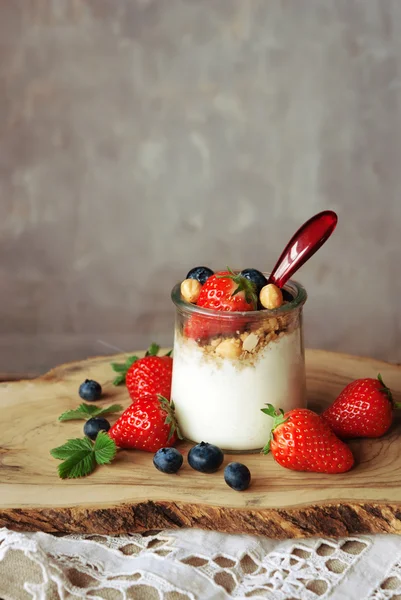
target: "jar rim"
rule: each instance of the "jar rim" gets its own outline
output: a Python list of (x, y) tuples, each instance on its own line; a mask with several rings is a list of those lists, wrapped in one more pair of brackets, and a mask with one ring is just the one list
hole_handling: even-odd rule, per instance
[[(303, 306), (307, 299), (307, 293), (305, 288), (298, 282), (294, 280), (288, 280), (283, 288), (293, 296), (293, 300), (286, 303), (275, 309), (267, 309), (252, 311), (219, 311), (212, 309), (201, 307), (188, 302), (182, 297), (180, 289), (181, 282), (177, 283), (172, 289), (171, 296), (173, 302), (179, 311), (191, 314), (201, 315), (208, 318), (215, 317), (228, 320), (236, 316), (241, 316), (245, 317), (249, 320), (257, 320), (261, 318), (272, 317), (292, 312), (297, 310)], [(268, 278), (270, 273), (263, 273)]]

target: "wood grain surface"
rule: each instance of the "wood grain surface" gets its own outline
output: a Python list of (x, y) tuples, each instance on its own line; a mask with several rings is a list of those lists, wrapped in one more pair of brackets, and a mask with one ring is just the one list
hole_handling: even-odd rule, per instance
[[(238, 459), (248, 465), (252, 474), (252, 485), (245, 493), (234, 492), (224, 483), (223, 470), (211, 475), (196, 473), (186, 463), (177, 475), (163, 475), (153, 467), (151, 454), (134, 451), (120, 451), (112, 465), (101, 467), (85, 479), (61, 481), (57, 475), (57, 462), (48, 452), (69, 438), (82, 436), (83, 421), (57, 422), (58, 414), (81, 403), (77, 391), (80, 383), (87, 377), (101, 381), (105, 393), (101, 405), (118, 402), (128, 407), (129, 400), (125, 389), (112, 387), (111, 357), (101, 357), (60, 366), (38, 379), (0, 384), (0, 402), (3, 418), (0, 440), (0, 525), (17, 530), (39, 530), (49, 532), (121, 533), (165, 528), (194, 527), (230, 532), (260, 534), (276, 538), (289, 538), (322, 535), (336, 536), (372, 532), (401, 533), (401, 429), (398, 420), (386, 436), (378, 440), (360, 440), (351, 442), (357, 464), (348, 474), (332, 475), (297, 473), (281, 468), (271, 457), (258, 454), (225, 457), (225, 463)], [(307, 356), (308, 407), (319, 410), (327, 405), (349, 381), (357, 377), (381, 375), (394, 392), (396, 400), (401, 401), (401, 367), (374, 360), (309, 349)], [(185, 456), (190, 446), (183, 442), (181, 449)]]

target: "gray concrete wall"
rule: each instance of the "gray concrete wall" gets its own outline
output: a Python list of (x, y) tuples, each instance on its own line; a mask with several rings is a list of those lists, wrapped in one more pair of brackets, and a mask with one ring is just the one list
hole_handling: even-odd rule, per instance
[(170, 287), (194, 265), (271, 268), (287, 239), (304, 220), (323, 208), (332, 208), (339, 213), (339, 228), (325, 247), (297, 275), (310, 292), (306, 310), (306, 342), (311, 346), (401, 361), (401, 272), (401, 1), (395, 0), (6, 0), (0, 3), (0, 295), (0, 371), (41, 371), (61, 361), (122, 349), (143, 348), (152, 338), (166, 344), (172, 340), (173, 309), (169, 300)]

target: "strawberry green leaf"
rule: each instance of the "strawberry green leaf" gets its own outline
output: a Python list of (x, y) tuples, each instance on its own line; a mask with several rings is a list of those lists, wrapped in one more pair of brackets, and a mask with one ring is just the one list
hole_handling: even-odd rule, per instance
[(125, 381), (125, 374), (119, 374), (113, 381), (113, 385), (118, 386), (124, 383)]
[(83, 403), (76, 409), (68, 410), (60, 415), (58, 419), (60, 421), (64, 421), (82, 419), (86, 420), (93, 417), (112, 413), (116, 412), (121, 411), (123, 407), (117, 404), (109, 406), (104, 408), (93, 405)]
[[(267, 408), (265, 409), (261, 409), (262, 412), (274, 418), (276, 418), (277, 414), (275, 407), (271, 404), (266, 404)], [(278, 409), (281, 411), (282, 415), (283, 413), (282, 409)]]
[[(127, 372), (130, 368), (139, 358), (135, 355), (131, 355), (126, 358), (125, 363), (111, 363), (112, 369), (118, 374), (113, 381), (113, 385), (118, 386), (125, 382)], [(159, 345), (155, 343), (152, 343), (149, 348), (146, 352), (145, 356), (157, 356), (160, 349)]]
[(173, 352), (173, 349), (170, 350), (170, 351), (165, 354), (165, 356), (171, 356)]
[(94, 470), (96, 463), (94, 454), (92, 449), (88, 450), (81, 450), (73, 454), (58, 466), (58, 471), (60, 478), (64, 479), (69, 478), (76, 478), (83, 477), (90, 474)]
[(158, 344), (154, 343), (152, 343), (149, 348), (146, 352), (145, 356), (157, 356), (158, 353), (160, 349), (160, 347)]
[[(265, 414), (273, 418), (273, 427), (272, 425), (271, 433), (279, 426), (287, 422), (290, 419), (284, 417), (284, 411), (281, 409), (276, 410), (272, 404), (266, 404), (267, 408), (260, 410)], [(269, 446), (270, 448), (270, 441), (266, 447)], [(268, 452), (264, 452), (264, 448), (263, 450), (264, 454)]]
[(100, 431), (97, 436), (93, 448), (94, 455), (97, 465), (105, 464), (109, 464), (114, 458), (116, 454), (117, 448), (115, 442), (108, 436), (106, 432)]
[(237, 288), (233, 291), (231, 295), (234, 296), (241, 292), (244, 292), (245, 299), (247, 303), (251, 304), (254, 310), (256, 309), (258, 300), (256, 292), (256, 285), (245, 277), (239, 274), (237, 274), (231, 269), (227, 265), (227, 270), (229, 274), (215, 276), (218, 278), (227, 278), (232, 279), (233, 282), (237, 284)]
[(126, 367), (125, 363), (111, 363), (112, 368), (115, 372), (120, 373), (124, 373), (124, 375), (126, 371)]
[(129, 355), (131, 356), (128, 356), (125, 362), (126, 367), (128, 368), (133, 365), (132, 364), (138, 360), (138, 356), (134, 355)]
[(130, 355), (132, 356), (128, 356), (124, 363), (111, 363), (112, 369), (117, 373), (118, 373), (117, 377), (113, 381), (113, 385), (118, 386), (125, 382), (127, 372), (134, 362), (138, 361), (138, 357), (134, 355)]
[(269, 453), (271, 449), (271, 441), (270, 439), (264, 447), (263, 446), (262, 453), (265, 454), (265, 455)]
[(65, 444), (51, 450), (50, 453), (53, 457), (60, 460), (64, 460), (69, 458), (75, 453), (82, 451), (92, 451), (92, 443), (89, 439), (85, 437), (86, 438), (77, 438), (68, 440)]
[(170, 426), (168, 438), (168, 442), (175, 433), (181, 441), (183, 437), (176, 419), (174, 402), (167, 399), (159, 394), (158, 396), (161, 407), (166, 413), (166, 418), (164, 422)]
[[(377, 377), (378, 380), (382, 386), (382, 389), (379, 391), (382, 391), (388, 398), (390, 402), (394, 405), (393, 398), (391, 391), (385, 384), (382, 377), (380, 373), (379, 373)], [(397, 408), (398, 408), (396, 404), (395, 406)]]

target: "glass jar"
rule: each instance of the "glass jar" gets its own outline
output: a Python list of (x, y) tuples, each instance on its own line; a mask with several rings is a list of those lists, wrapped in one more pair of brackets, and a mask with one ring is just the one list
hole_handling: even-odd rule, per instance
[(285, 411), (306, 405), (304, 352), (302, 318), (302, 308), (307, 298), (305, 288), (293, 281), (288, 281), (284, 288), (285, 303), (277, 309), (246, 312), (223, 312), (199, 307), (184, 300), (178, 283), (172, 290), (172, 299), (176, 307), (172, 393), (177, 419), (184, 437), (189, 440), (197, 443), (202, 441), (212, 443), (229, 452), (249, 452), (258, 451), (268, 442), (273, 419), (260, 411), (268, 403)]

